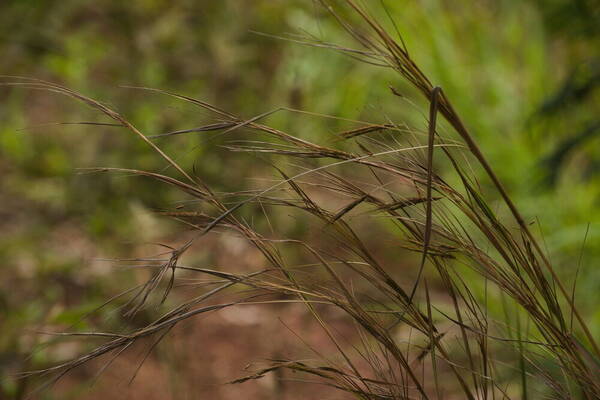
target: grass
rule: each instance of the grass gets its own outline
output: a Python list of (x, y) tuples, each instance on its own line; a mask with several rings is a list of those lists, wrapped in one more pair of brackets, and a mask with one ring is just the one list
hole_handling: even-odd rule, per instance
[[(378, 66), (390, 68), (415, 87), (429, 105), (428, 132), (422, 132), (392, 120), (381, 123), (354, 121), (355, 126), (337, 135), (339, 147), (309, 141), (261, 122), (270, 112), (246, 120), (197, 99), (153, 89), (214, 113), (216, 122), (194, 131), (218, 131), (222, 135), (240, 135), (244, 140), (231, 141), (226, 147), (233, 152), (249, 153), (273, 163), (279, 180), (272, 184), (249, 192), (219, 193), (183, 167), (119, 113), (94, 100), (65, 87), (39, 80), (4, 78), (3, 85), (54, 91), (81, 101), (140, 138), (164, 160), (172, 174), (117, 168), (93, 170), (139, 175), (176, 188), (196, 201), (189, 209), (164, 212), (196, 232), (189, 240), (165, 252), (160, 259), (126, 260), (150, 271), (150, 278), (143, 284), (119, 296), (128, 296), (124, 313), (131, 318), (155, 302), (166, 303), (182, 273), (209, 276), (212, 289), (201, 287), (195, 297), (173, 307), (145, 327), (122, 333), (79, 332), (75, 335), (107, 340), (87, 354), (55, 366), (25, 374), (49, 376), (48, 384), (101, 355), (116, 358), (142, 338), (153, 337), (155, 345), (178, 323), (198, 315), (248, 304), (302, 303), (338, 351), (336, 360), (314, 348), (314, 360), (276, 359), (270, 365), (232, 382), (241, 383), (284, 369), (296, 371), (362, 399), (430, 399), (456, 395), (469, 399), (526, 398), (599, 399), (600, 350), (576, 306), (573, 294), (560, 280), (525, 217), (520, 212), (442, 89), (435, 87), (413, 61), (403, 43), (393, 38), (377, 19), (352, 0), (339, 7), (324, 0), (320, 2), (360, 46), (360, 50), (304, 39), (312, 44), (333, 49)], [(243, 237), (264, 256), (265, 269), (251, 273), (238, 273), (181, 264), (184, 254), (210, 234), (230, 234)], [(373, 220), (379, 220), (393, 248), (403, 248), (420, 256), (413, 282), (405, 283), (393, 270), (399, 266), (381, 263), (370, 238)], [(270, 216), (279, 215), (280, 208), (319, 227), (317, 237), (302, 240), (277, 235), (284, 230), (272, 225)], [(359, 341), (348, 346), (328, 318), (328, 308), (339, 309), (356, 327)], [(248, 206), (263, 210), (266, 232), (241, 214)], [(502, 321), (492, 316), (491, 302), (500, 297), (506, 317)], [(396, 331), (401, 327), (410, 330), (410, 341), (400, 341)], [(503, 204), (492, 204), (486, 199), (498, 194)], [(444, 165), (444, 174), (435, 173), (434, 164)], [(389, 95), (401, 100), (402, 94), (392, 88)], [(486, 177), (480, 183), (476, 170), (482, 170)], [(475, 289), (477, 285), (484, 287), (483, 296)], [(282, 159), (291, 163), (284, 169)]]

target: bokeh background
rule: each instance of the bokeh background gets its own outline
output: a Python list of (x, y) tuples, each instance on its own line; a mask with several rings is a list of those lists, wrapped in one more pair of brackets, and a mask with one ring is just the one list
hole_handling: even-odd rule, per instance
[[(410, 97), (415, 94), (392, 73), (330, 51), (270, 37), (303, 34), (338, 43), (351, 43), (333, 19), (310, 0), (180, 0), (97, 1), (61, 0), (5, 0), (0, 3), (0, 74), (33, 77), (60, 83), (114, 107), (149, 136), (211, 123), (211, 114), (163, 95), (125, 86), (159, 88), (201, 99), (247, 118), (283, 106), (353, 119), (384, 120), (388, 117), (423, 128), (422, 110), (389, 94), (390, 84)], [(566, 285), (572, 286), (577, 276), (576, 298), (596, 337), (600, 337), (600, 130), (600, 6), (594, 0), (475, 0), (467, 2), (423, 0), (385, 2), (412, 56), (435, 84), (443, 87), (525, 216), (534, 224)], [(58, 95), (0, 86), (0, 399), (21, 398), (32, 383), (9, 377), (15, 372), (49, 365), (82, 352), (86, 345), (70, 342), (48, 347), (40, 345), (49, 338), (36, 332), (55, 331), (77, 323), (79, 328), (142, 323), (120, 319), (113, 309), (80, 323), (81, 317), (135, 282), (135, 272), (102, 260), (145, 254), (149, 242), (178, 243), (181, 227), (155, 213), (181, 199), (177, 193), (140, 178), (82, 173), (78, 168), (109, 166), (163, 171), (165, 165), (141, 140), (110, 127), (56, 124), (102, 120), (94, 111)], [(132, 384), (128, 383), (140, 359), (124, 357), (91, 386), (96, 370), (83, 368), (37, 396), (44, 399), (85, 398), (301, 398), (316, 391), (290, 390), (269, 379), (230, 388), (216, 384), (238, 377), (249, 360), (274, 357), (286, 346), (278, 338), (283, 328), (268, 322), (278, 318), (278, 310), (255, 309), (240, 315), (220, 314), (203, 321), (187, 322), (151, 355)], [(220, 190), (239, 190), (247, 187), (269, 167), (221, 149), (228, 138), (210, 134), (191, 134), (155, 142), (178, 161)], [(313, 141), (338, 128), (335, 121), (283, 111), (267, 120)], [(212, 241), (194, 254), (201, 262), (226, 266), (241, 259), (252, 265), (252, 252), (242, 243), (225, 239)], [(301, 222), (284, 228), (300, 235), (311, 233)], [(290, 310), (292, 324), (310, 324)], [(379, 2), (372, 2), (374, 12), (383, 14)]]

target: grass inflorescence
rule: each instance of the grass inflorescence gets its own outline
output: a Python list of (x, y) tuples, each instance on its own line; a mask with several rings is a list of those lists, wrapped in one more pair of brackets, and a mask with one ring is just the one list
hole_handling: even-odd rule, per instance
[[(161, 212), (181, 222), (195, 233), (180, 245), (169, 249), (162, 258), (128, 260), (151, 271), (149, 280), (126, 293), (125, 316), (133, 317), (155, 300), (165, 304), (182, 273), (197, 275), (212, 282), (212, 287), (201, 285), (194, 297), (170, 309), (144, 327), (121, 333), (76, 333), (105, 340), (101, 345), (80, 357), (46, 369), (27, 373), (49, 376), (51, 382), (91, 360), (109, 354), (114, 359), (142, 338), (153, 337), (157, 343), (178, 323), (198, 315), (250, 304), (298, 303), (303, 304), (338, 352), (336, 359), (318, 352), (312, 360), (276, 359), (267, 366), (231, 382), (239, 384), (282, 370), (296, 371), (361, 399), (433, 399), (456, 395), (469, 399), (532, 398), (600, 398), (600, 351), (570, 293), (559, 278), (526, 219), (521, 214), (442, 88), (434, 86), (409, 55), (408, 50), (359, 4), (346, 0), (342, 7), (324, 0), (320, 2), (362, 48), (355, 49), (319, 42), (313, 44), (345, 53), (362, 61), (393, 69), (421, 93), (429, 107), (428, 128), (424, 133), (396, 121), (376, 122), (356, 121), (354, 126), (336, 135), (338, 147), (310, 141), (262, 122), (270, 113), (246, 119), (197, 99), (156, 89), (150, 89), (212, 112), (216, 120), (206, 126), (148, 137), (115, 110), (65, 87), (40, 80), (6, 77), (1, 84), (56, 92), (84, 102), (143, 140), (169, 165), (171, 173), (107, 167), (95, 170), (140, 175), (174, 187), (195, 201), (191, 207)], [(249, 153), (272, 160), (278, 181), (257, 190), (220, 193), (181, 166), (157, 146), (156, 140), (189, 133), (214, 131), (231, 136), (243, 132), (253, 140), (233, 141), (225, 146), (229, 151)], [(181, 264), (185, 253), (215, 232), (241, 236), (262, 254), (265, 269), (242, 273)], [(384, 244), (405, 255), (418, 254), (412, 283), (400, 277), (397, 270), (407, 262), (382, 262), (370, 239), (373, 224), (387, 236)], [(279, 214), (281, 209), (311, 222), (317, 233), (306, 239), (278, 235), (287, 230), (270, 225), (269, 215)], [(358, 340), (349, 347), (328, 319), (328, 308), (339, 309), (356, 327)], [(266, 233), (240, 214), (250, 205), (262, 211), (271, 229)], [(506, 317), (502, 320), (488, 309), (490, 302), (502, 303)], [(398, 338), (399, 327), (411, 331), (409, 342)], [(452, 132), (443, 136), (439, 121), (443, 119)], [(393, 88), (388, 96), (399, 101), (400, 92)], [(433, 169), (438, 162), (446, 166), (442, 174)], [(322, 135), (330, 143), (330, 132)]]

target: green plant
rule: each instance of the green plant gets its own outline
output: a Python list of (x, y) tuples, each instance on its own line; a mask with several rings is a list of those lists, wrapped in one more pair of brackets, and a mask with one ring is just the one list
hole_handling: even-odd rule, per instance
[[(442, 90), (435, 88), (410, 57), (404, 46), (392, 38), (380, 23), (352, 0), (346, 0), (347, 9), (339, 11), (326, 1), (321, 2), (364, 49), (357, 50), (321, 42), (312, 42), (397, 71), (425, 97), (429, 104), (429, 129), (427, 133), (394, 121), (375, 123), (354, 120), (356, 126), (337, 135), (352, 143), (333, 147), (312, 142), (258, 122), (268, 114), (245, 120), (197, 99), (157, 90), (215, 113), (217, 122), (197, 130), (221, 130), (221, 134), (244, 133), (250, 138), (227, 145), (232, 151), (297, 159), (304, 164), (293, 174), (276, 165), (280, 179), (277, 183), (251, 192), (219, 193), (185, 170), (121, 115), (100, 103), (64, 87), (32, 79), (11, 80), (3, 84), (54, 91), (84, 101), (142, 139), (168, 163), (175, 175), (132, 169), (102, 169), (148, 177), (177, 188), (197, 202), (191, 209), (165, 212), (197, 232), (181, 246), (170, 250), (162, 260), (131, 260), (152, 272), (149, 280), (135, 290), (126, 305), (129, 317), (145, 308), (153, 298), (165, 303), (180, 273), (206, 274), (214, 279), (215, 288), (202, 290), (193, 298), (171, 309), (147, 326), (125, 333), (77, 333), (109, 339), (83, 357), (34, 373), (54, 374), (53, 379), (103, 354), (119, 355), (140, 339), (151, 336), (159, 341), (178, 323), (199, 314), (251, 304), (303, 303), (340, 353), (338, 362), (322, 356), (310, 362), (283, 358), (235, 383), (240, 383), (282, 369), (301, 371), (360, 398), (442, 398), (445, 393), (460, 393), (467, 398), (526, 398), (543, 394), (560, 398), (598, 398), (600, 391), (597, 381), (599, 349), (574, 303), (573, 297), (557, 276), (534, 235)], [(180, 264), (183, 255), (206, 236), (219, 232), (241, 235), (265, 257), (266, 269), (251, 273), (236, 273)], [(253, 205), (264, 211), (264, 227), (281, 207), (319, 226), (320, 237), (299, 240), (265, 233), (244, 218), (243, 209)], [(375, 228), (393, 238), (393, 245), (420, 255), (414, 284), (402, 284), (391, 270), (396, 266), (380, 264), (367, 239)], [(338, 308), (355, 324), (361, 340), (353, 349), (345, 345), (326, 318), (326, 307)], [(502, 298), (507, 318), (501, 323), (495, 318), (488, 302), (491, 295)], [(345, 200), (338, 210), (317, 199), (323, 192)], [(399, 325), (410, 328), (413, 342), (401, 343), (394, 332)], [(443, 135), (436, 118), (439, 112), (455, 133)], [(499, 194), (504, 204), (489, 204), (485, 198), (491, 190)], [(367, 216), (385, 216), (384, 227), (373, 228)], [(353, 10), (364, 22), (367, 32), (344, 14)], [(434, 161), (443, 156), (444, 174), (434, 174)], [(506, 388), (519, 376), (519, 394)], [(487, 177), (480, 183), (474, 170), (481, 168)], [(389, 96), (403, 97), (395, 88)], [(224, 302), (218, 297), (224, 293), (231, 298)], [(429, 285), (439, 283), (434, 293)], [(543, 384), (532, 382), (533, 375)]]

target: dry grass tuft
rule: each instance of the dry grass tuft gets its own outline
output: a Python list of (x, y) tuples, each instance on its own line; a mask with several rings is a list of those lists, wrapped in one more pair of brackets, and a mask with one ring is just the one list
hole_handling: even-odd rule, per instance
[[(196, 201), (190, 209), (163, 212), (195, 231), (194, 236), (159, 260), (129, 260), (152, 272), (147, 282), (129, 292), (126, 315), (133, 316), (155, 299), (165, 303), (181, 273), (200, 275), (204, 280), (195, 297), (171, 309), (145, 327), (125, 333), (77, 333), (106, 340), (102, 344), (83, 356), (28, 375), (46, 375), (51, 383), (77, 367), (107, 353), (116, 358), (141, 338), (154, 337), (157, 344), (176, 324), (198, 315), (247, 304), (302, 303), (338, 350), (337, 360), (315, 351), (315, 360), (272, 359), (271, 365), (232, 382), (240, 383), (282, 370), (292, 370), (363, 399), (385, 399), (442, 398), (453, 393), (469, 399), (508, 398), (600, 398), (598, 347), (576, 307), (528, 226), (443, 91), (433, 85), (413, 61), (403, 44), (398, 42), (369, 13), (353, 0), (342, 1), (343, 7), (326, 0), (319, 1), (361, 47), (357, 50), (317, 42), (312, 44), (339, 50), (364, 61), (394, 69), (423, 94), (430, 104), (429, 132), (408, 134), (395, 123), (363, 123), (338, 135), (354, 144), (352, 152), (314, 143), (259, 122), (267, 113), (247, 120), (193, 98), (153, 89), (212, 112), (218, 121), (200, 128), (171, 132), (160, 137), (210, 131), (233, 134), (244, 131), (257, 139), (251, 142), (231, 142), (228, 150), (295, 159), (298, 166), (293, 173), (277, 168), (278, 182), (253, 192), (219, 193), (192, 176), (121, 115), (102, 104), (59, 85), (31, 79), (5, 77), (1, 85), (53, 91), (81, 101), (98, 110), (147, 143), (172, 167), (173, 175), (133, 169), (106, 168), (101, 171), (120, 172), (148, 177), (176, 188)], [(216, 231), (241, 236), (263, 254), (265, 269), (248, 274), (180, 265), (181, 255)], [(238, 215), (241, 208), (253, 205), (263, 210), (266, 220), (284, 208), (321, 227), (317, 237), (302, 240), (263, 233)], [(363, 221), (373, 222), (373, 217), (385, 220), (385, 232), (393, 249), (405, 248), (420, 254), (419, 268), (413, 283), (399, 281), (394, 265), (382, 263), (374, 252)], [(340, 309), (355, 325), (361, 341), (348, 347), (328, 320), (327, 308)], [(513, 219), (503, 222), (491, 208), (472, 171), (479, 168), (485, 173)], [(503, 299), (507, 319), (501, 322), (491, 317), (488, 307), (491, 297)], [(438, 112), (451, 125), (460, 140), (444, 138), (435, 127)], [(316, 198), (316, 192), (345, 199), (341, 209)], [(450, 166), (443, 179), (433, 169), (434, 156)], [(410, 330), (410, 341), (399, 340), (398, 328)], [(363, 23), (352, 22), (357, 16)]]

